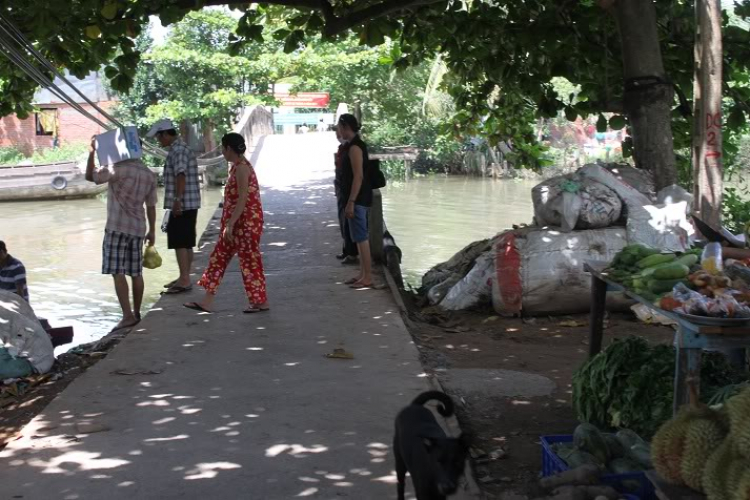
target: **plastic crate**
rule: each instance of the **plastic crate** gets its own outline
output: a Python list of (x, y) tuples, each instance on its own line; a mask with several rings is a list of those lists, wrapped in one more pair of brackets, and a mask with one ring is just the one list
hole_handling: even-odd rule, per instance
[[(621, 493), (629, 495), (632, 498), (643, 500), (657, 500), (655, 489), (650, 481), (646, 476), (644, 472), (635, 472), (637, 473), (617, 474), (606, 474), (601, 476), (601, 484), (603, 484), (611, 486)], [(553, 452), (552, 445), (556, 443), (573, 443), (573, 435), (550, 435), (552, 436), (541, 436), (542, 450), (542, 475), (546, 477), (569, 469), (566, 463)], [(640, 485), (635, 488), (636, 483)]]

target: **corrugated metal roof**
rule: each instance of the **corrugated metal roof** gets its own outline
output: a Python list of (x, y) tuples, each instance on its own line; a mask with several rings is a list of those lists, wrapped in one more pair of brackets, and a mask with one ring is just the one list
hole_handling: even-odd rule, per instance
[[(83, 79), (79, 79), (66, 73), (65, 78), (89, 99), (94, 102), (99, 102), (112, 100), (112, 96), (106, 90), (101, 79), (99, 72), (92, 72)], [(47, 89), (39, 89), (35, 95), (34, 100), (34, 104), (41, 105), (48, 104), (63, 103), (60, 99)], [(86, 102), (72, 89), (58, 78), (56, 78), (54, 83), (78, 103)]]

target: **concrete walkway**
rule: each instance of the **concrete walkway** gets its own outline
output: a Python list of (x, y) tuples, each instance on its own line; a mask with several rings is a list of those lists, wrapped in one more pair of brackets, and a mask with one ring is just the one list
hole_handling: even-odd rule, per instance
[[(333, 259), (340, 247), (331, 183), (332, 154), (336, 144), (332, 134), (304, 135), (267, 137), (256, 162), (263, 193), (267, 227), (263, 243), (272, 312), (253, 315), (240, 313), (246, 304), (235, 260), (220, 289), (216, 315), (199, 314), (181, 307), (182, 302), (199, 297), (199, 292), (162, 299), (135, 330), (107, 357), (75, 381), (0, 456), (1, 499), (145, 499), (261, 499), (326, 498), (379, 499), (396, 498), (391, 447), (393, 419), (398, 410), (429, 385), (389, 290), (353, 291), (340, 283), (354, 272)], [(196, 277), (204, 267), (217, 232), (215, 219), (208, 227), (195, 267)], [(341, 345), (355, 355), (355, 360), (326, 360), (324, 354)]]

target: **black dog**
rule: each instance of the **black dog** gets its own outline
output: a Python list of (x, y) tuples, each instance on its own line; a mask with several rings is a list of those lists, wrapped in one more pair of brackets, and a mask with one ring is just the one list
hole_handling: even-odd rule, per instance
[(437, 400), (442, 404), (438, 408), (438, 412), (445, 417), (453, 416), (454, 406), (450, 396), (438, 391), (429, 391), (421, 394), (408, 406), (401, 411), (396, 418), (395, 423), (394, 450), (398, 483), (398, 500), (405, 500), (405, 476), (407, 471), (410, 473), (417, 500), (445, 500), (446, 496), (453, 494), (458, 488), (458, 483), (464, 469), (469, 447), (469, 437), (462, 433), (458, 438), (451, 438), (447, 436), (436, 420), (432, 412), (423, 406), (429, 400)]

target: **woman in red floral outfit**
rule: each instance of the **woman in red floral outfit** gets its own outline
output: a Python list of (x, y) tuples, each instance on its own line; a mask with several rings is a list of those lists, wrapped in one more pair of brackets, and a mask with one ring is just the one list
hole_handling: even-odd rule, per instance
[(216, 293), (228, 265), (234, 255), (238, 255), (244, 285), (250, 304), (244, 313), (255, 313), (269, 310), (266, 292), (266, 285), (260, 248), (260, 241), (263, 228), (263, 211), (260, 196), (260, 190), (254, 169), (244, 155), (246, 148), (244, 137), (235, 133), (228, 133), (222, 139), (223, 155), (231, 165), (225, 190), (223, 211), (221, 221), (221, 236), (210, 257), (208, 266), (198, 284), (207, 290), (202, 301), (183, 304), (188, 308), (206, 312), (211, 312)]

